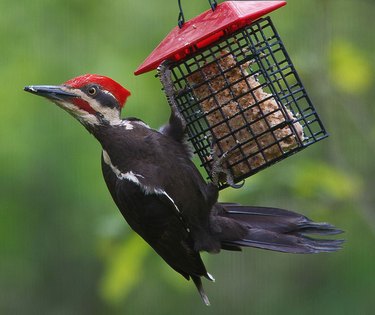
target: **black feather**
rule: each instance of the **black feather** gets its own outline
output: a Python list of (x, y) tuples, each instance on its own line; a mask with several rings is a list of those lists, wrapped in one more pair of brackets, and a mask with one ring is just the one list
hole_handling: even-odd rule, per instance
[(233, 246), (238, 246), (253, 247), (289, 253), (309, 253), (330, 252), (340, 250), (343, 240), (314, 239), (306, 235), (313, 234), (322, 236), (342, 233), (342, 231), (327, 223), (317, 223), (304, 216), (294, 212), (286, 210), (274, 208), (243, 206), (236, 204), (223, 204), (224, 210), (219, 213), (220, 217), (231, 219), (247, 228), (246, 235), (239, 239), (221, 239), (223, 249)]

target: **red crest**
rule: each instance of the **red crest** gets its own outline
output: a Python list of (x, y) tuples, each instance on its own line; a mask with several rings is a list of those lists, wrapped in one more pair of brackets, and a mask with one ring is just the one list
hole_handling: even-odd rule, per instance
[(127, 98), (132, 94), (121, 85), (112, 79), (108, 77), (94, 74), (86, 74), (69, 80), (64, 83), (64, 85), (69, 86), (73, 88), (80, 88), (88, 84), (97, 84), (101, 86), (101, 87), (109, 92), (114, 95), (114, 96), (118, 101), (121, 109), (125, 103)]

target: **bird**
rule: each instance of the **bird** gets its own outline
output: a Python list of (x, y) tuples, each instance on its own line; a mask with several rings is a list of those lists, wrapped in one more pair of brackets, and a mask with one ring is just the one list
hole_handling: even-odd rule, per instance
[(95, 74), (84, 74), (71, 79), (60, 85), (31, 85), (24, 87), (25, 91), (48, 99), (77, 119), (101, 144), (101, 164), (103, 177), (114, 202), (130, 227), (144, 239), (169, 266), (188, 280), (192, 279), (204, 303), (210, 305), (208, 297), (203, 288), (202, 278), (214, 281), (213, 277), (207, 270), (201, 258), (201, 252), (217, 253), (223, 250), (240, 251), (242, 247), (251, 247), (281, 252), (306, 254), (338, 251), (342, 246), (343, 240), (328, 238), (313, 238), (310, 234), (322, 236), (338, 234), (343, 232), (331, 224), (314, 222), (305, 216), (285, 209), (218, 202), (219, 190), (216, 183), (205, 180), (193, 162), (190, 147), (186, 140), (186, 124), (176, 108), (172, 105), (169, 121), (158, 130), (153, 129), (140, 119), (132, 117), (121, 118), (121, 113), (127, 100), (131, 93), (119, 83), (106, 76)]

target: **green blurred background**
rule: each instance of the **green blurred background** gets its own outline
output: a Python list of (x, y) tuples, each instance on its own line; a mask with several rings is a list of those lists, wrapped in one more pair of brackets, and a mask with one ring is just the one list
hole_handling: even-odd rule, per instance
[[(209, 308), (203, 305), (193, 285), (172, 270), (129, 229), (110, 198), (101, 175), (99, 144), (73, 119), (53, 104), (23, 92), (23, 86), (31, 84), (58, 84), (83, 73), (98, 73), (112, 77), (133, 92), (124, 109), (124, 116), (138, 116), (156, 128), (167, 120), (169, 110), (159, 82), (152, 72), (135, 78), (133, 71), (176, 24), (177, 0), (138, 1), (120, 0), (107, 1), (49, 0), (18, 1), (0, 0), (0, 98), (1, 102), (0, 145), (0, 314), (231, 314), (375, 314), (375, 240), (374, 181), (375, 132), (374, 81), (375, 59), (374, 54), (375, 4), (374, 0), (320, 0), (310, 1), (290, 0), (287, 6), (271, 14), (272, 18), (305, 85), (331, 136), (325, 140), (248, 179), (243, 190), (223, 190), (221, 200), (268, 206), (276, 206), (299, 211), (316, 220), (328, 221), (345, 230), (346, 246), (340, 253), (307, 256), (289, 255), (252, 249), (239, 253), (223, 252), (219, 255), (202, 254), (209, 270), (216, 277), (216, 283), (204, 283), (212, 304)], [(185, 17), (190, 18), (209, 8), (206, 0), (184, 0)]]

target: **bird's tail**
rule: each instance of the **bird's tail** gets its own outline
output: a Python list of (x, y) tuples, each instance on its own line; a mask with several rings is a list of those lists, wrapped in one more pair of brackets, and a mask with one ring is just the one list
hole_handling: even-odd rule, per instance
[(327, 236), (342, 233), (342, 231), (327, 223), (316, 223), (304, 216), (290, 211), (274, 208), (243, 206), (236, 204), (220, 204), (223, 209), (219, 215), (223, 220), (228, 222), (233, 221), (240, 224), (242, 228), (245, 227), (244, 231), (240, 237), (231, 237), (229, 232), (226, 237), (221, 239), (221, 245), (222, 249), (233, 250), (240, 250), (240, 247), (253, 247), (270, 250), (291, 253), (308, 253), (331, 252), (339, 250), (344, 240), (338, 240), (318, 238), (313, 238), (309, 235)]

